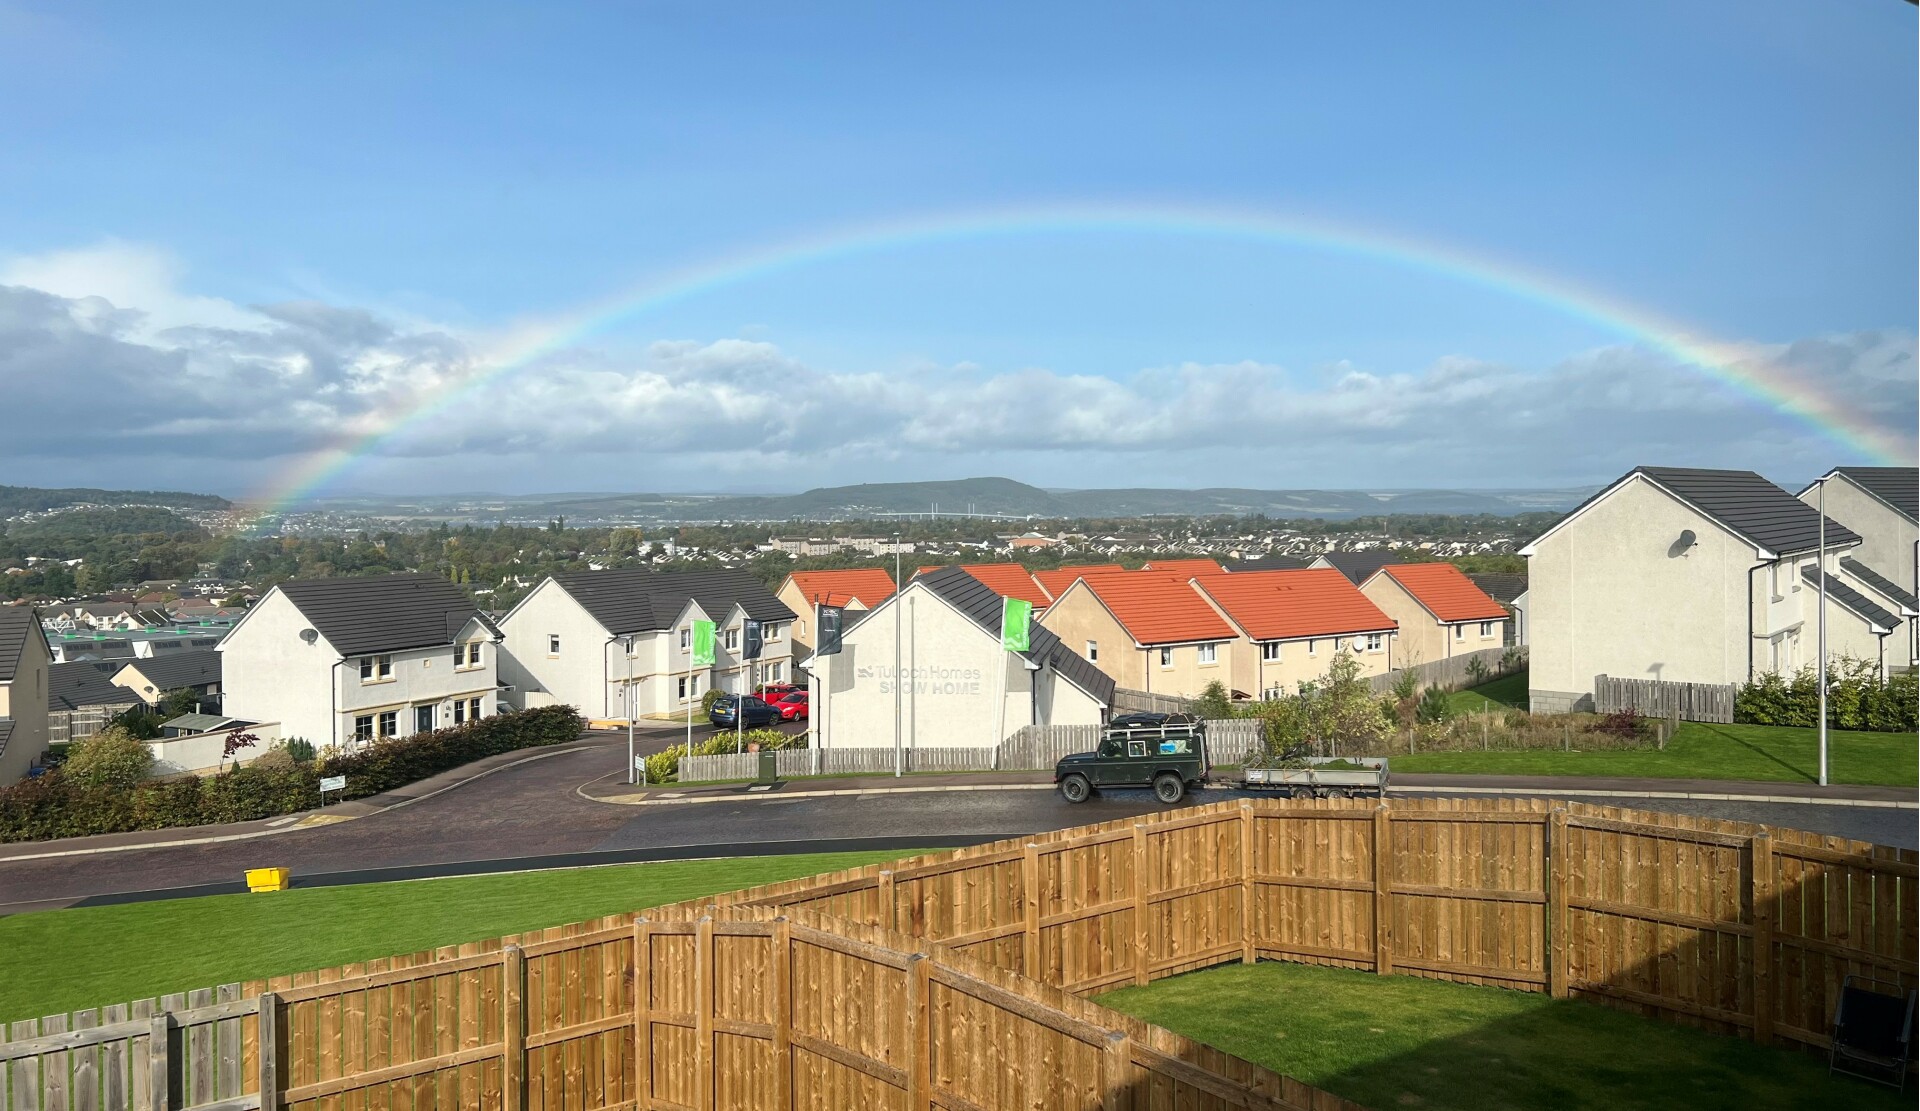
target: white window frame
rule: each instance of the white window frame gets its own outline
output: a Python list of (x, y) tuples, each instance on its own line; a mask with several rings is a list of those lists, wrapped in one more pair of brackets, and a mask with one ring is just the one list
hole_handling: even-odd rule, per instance
[(483, 715), (483, 700), (479, 697), (474, 697), (469, 700), (469, 721), (480, 721)]
[(398, 710), (388, 710), (379, 712), (377, 716), (376, 727), (377, 736), (383, 739), (391, 738), (398, 735)]
[(1160, 669), (1164, 670), (1170, 670), (1174, 667), (1173, 660), (1173, 647), (1160, 647), (1159, 650)]
[(769, 622), (762, 625), (762, 631), (763, 643), (779, 639), (781, 627), (779, 623), (775, 622)]
[(727, 628), (724, 634), (724, 648), (729, 651), (737, 651), (739, 644), (739, 628)]
[(462, 725), (466, 723), (466, 705), (464, 701), (456, 699), (452, 704), (453, 723), (456, 725)]
[(691, 640), (691, 632), (690, 627), (683, 626), (679, 630), (679, 647), (680, 651), (685, 652), (689, 651)]
[(1263, 662), (1278, 662), (1282, 660), (1282, 642), (1276, 641), (1262, 642), (1261, 648), (1262, 654), (1261, 658)]
[(678, 677), (677, 697), (679, 701), (685, 703), (688, 699), (688, 676)]
[(1367, 638), (1366, 649), (1369, 652), (1377, 652), (1383, 650), (1384, 638), (1384, 634), (1369, 634)]
[(375, 723), (374, 715), (369, 714), (355, 715), (354, 722), (354, 739), (363, 741), (372, 739), (374, 735)]
[(393, 667), (391, 655), (361, 656), (359, 669), (362, 684), (371, 684), (391, 681), (393, 677)]
[(547, 639), (548, 642), (547, 653), (549, 657), (556, 657), (560, 655), (561, 649), (561, 638), (559, 634), (555, 634), (549, 633)]
[(1307, 642), (1307, 656), (1312, 657), (1317, 656), (1317, 639), (1311, 638)]
[(1214, 643), (1196, 645), (1196, 659), (1198, 664), (1203, 666), (1218, 664), (1218, 645)]
[(1466, 638), (1466, 625), (1463, 623), (1454, 625), (1455, 641), (1464, 641)]
[(1480, 637), (1483, 639), (1491, 638), (1494, 634), (1495, 623), (1490, 621), (1484, 621), (1480, 623)]
[(1085, 658), (1090, 662), (1097, 663), (1099, 650), (1097, 641), (1089, 640), (1085, 642)]

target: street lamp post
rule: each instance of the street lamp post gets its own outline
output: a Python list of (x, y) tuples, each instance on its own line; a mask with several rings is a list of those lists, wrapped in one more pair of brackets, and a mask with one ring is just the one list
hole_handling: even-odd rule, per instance
[(1818, 785), (1828, 786), (1828, 688), (1827, 665), (1827, 573), (1824, 561), (1825, 553), (1825, 537), (1824, 488), (1827, 480), (1824, 476), (1818, 481), (1817, 512), (1819, 516), (1817, 552), (1818, 588), (1817, 654), (1818, 712)]
[(900, 605), (898, 600), (901, 587), (901, 548), (898, 533), (893, 536), (894, 553), (896, 558), (894, 607), (895, 611), (894, 630), (894, 719), (895, 777), (903, 777), (904, 767), (901, 709), (901, 646), (902, 630)]

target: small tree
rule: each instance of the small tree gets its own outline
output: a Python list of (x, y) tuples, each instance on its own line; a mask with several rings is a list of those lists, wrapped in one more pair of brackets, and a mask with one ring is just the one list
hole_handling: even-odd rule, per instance
[(1423, 724), (1436, 724), (1445, 722), (1453, 716), (1453, 709), (1445, 691), (1436, 686), (1427, 688), (1418, 703), (1415, 713), (1416, 722)]
[(61, 774), (85, 785), (100, 787), (114, 786), (130, 788), (148, 776), (152, 763), (152, 755), (145, 742), (120, 725), (110, 725), (98, 732), (73, 744)]
[(249, 733), (236, 731), (228, 733), (223, 749), (222, 761), (234, 758), (240, 750), (255, 747), (259, 739), (256, 735)]
[(1218, 679), (1208, 683), (1197, 697), (1190, 703), (1189, 711), (1202, 720), (1223, 720), (1234, 716), (1234, 707), (1228, 690)]
[(156, 707), (156, 711), (163, 721), (187, 714), (198, 713), (200, 709), (200, 697), (197, 691), (190, 688), (178, 688), (164, 693)]

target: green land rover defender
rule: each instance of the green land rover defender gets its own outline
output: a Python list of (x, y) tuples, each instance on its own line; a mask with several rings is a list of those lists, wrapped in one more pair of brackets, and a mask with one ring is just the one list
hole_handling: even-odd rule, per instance
[(1063, 797), (1072, 804), (1086, 801), (1099, 788), (1151, 787), (1162, 804), (1179, 803), (1190, 787), (1199, 787), (1209, 773), (1204, 723), (1186, 714), (1139, 714), (1119, 717), (1109, 724), (1096, 751), (1067, 755), (1056, 764), (1055, 782)]

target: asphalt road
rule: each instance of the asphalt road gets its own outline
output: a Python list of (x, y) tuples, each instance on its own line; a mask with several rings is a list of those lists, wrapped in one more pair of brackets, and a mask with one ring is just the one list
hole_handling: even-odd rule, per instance
[[(236, 890), (246, 867), (289, 866), (297, 886), (636, 860), (901, 846), (930, 848), (983, 841), (1162, 810), (1147, 791), (1109, 792), (1075, 807), (1048, 790), (970, 791), (893, 795), (881, 791), (833, 799), (770, 797), (674, 806), (627, 806), (590, 801), (575, 792), (582, 784), (621, 775), (626, 740), (611, 738), (493, 774), (409, 806), (346, 822), (250, 840), (153, 848), (79, 857), (0, 861), (0, 913), (77, 904)], [(1906, 847), (1917, 846), (1912, 810), (1803, 804), (1607, 798), (1592, 801), (1788, 826)], [(1207, 791), (1194, 798), (1202, 803), (1237, 796), (1237, 792)], [(644, 747), (655, 751), (675, 738), (657, 733)]]

